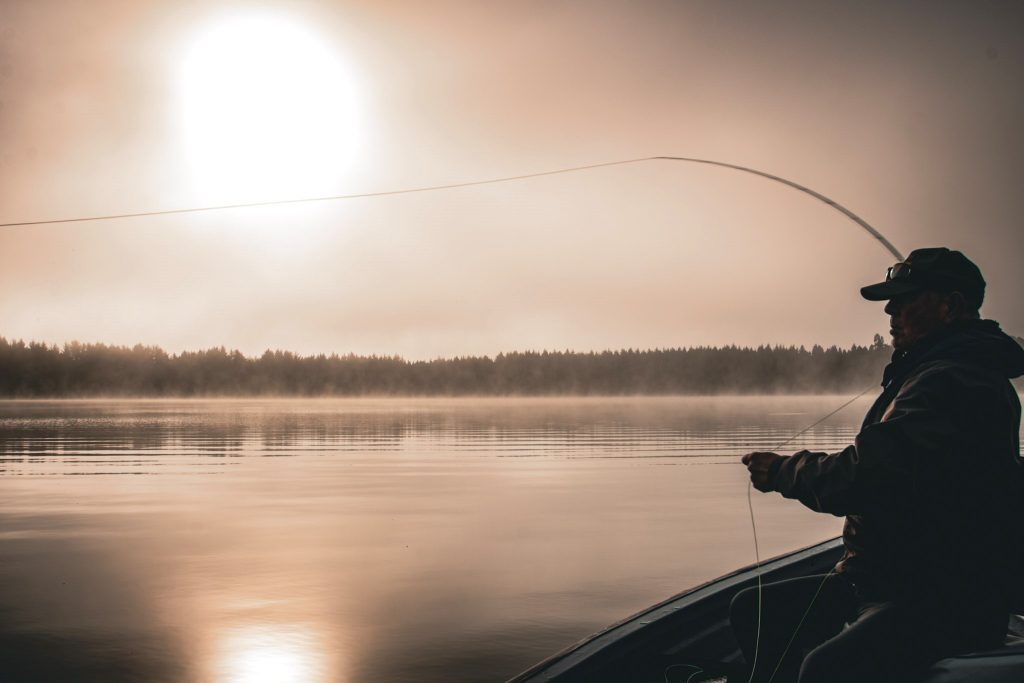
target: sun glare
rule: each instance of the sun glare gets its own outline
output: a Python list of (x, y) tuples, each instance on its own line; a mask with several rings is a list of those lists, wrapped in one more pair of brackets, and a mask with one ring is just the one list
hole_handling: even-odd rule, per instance
[(325, 661), (319, 644), (310, 632), (299, 627), (278, 625), (252, 625), (228, 631), (221, 642), (216, 680), (227, 683), (317, 683), (326, 679)]
[(208, 25), (191, 39), (181, 63), (183, 127), (190, 177), (198, 194), (207, 199), (285, 198), (290, 196), (319, 194), (335, 190), (353, 160), (359, 138), (356, 95), (350, 75), (331, 45), (314, 31), (284, 16), (260, 14), (231, 17)]

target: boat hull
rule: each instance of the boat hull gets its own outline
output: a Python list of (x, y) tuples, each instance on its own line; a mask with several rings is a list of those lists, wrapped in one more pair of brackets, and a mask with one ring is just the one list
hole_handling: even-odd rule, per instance
[(836, 538), (755, 565), (751, 565), (704, 584), (685, 591), (605, 629), (552, 656), (512, 679), (507, 683), (639, 683), (645, 681), (665, 681), (666, 668), (710, 661), (736, 664), (741, 656), (728, 620), (729, 602), (738, 591), (757, 584), (759, 575), (764, 583), (826, 572), (839, 560), (843, 549), (841, 539)]

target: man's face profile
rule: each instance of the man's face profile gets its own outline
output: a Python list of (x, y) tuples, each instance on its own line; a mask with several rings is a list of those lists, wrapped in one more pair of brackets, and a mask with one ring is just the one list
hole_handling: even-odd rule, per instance
[(938, 292), (926, 290), (899, 295), (889, 300), (884, 310), (890, 317), (890, 332), (894, 349), (901, 350), (909, 348), (919, 340), (946, 325), (949, 307), (945, 303), (945, 296)]

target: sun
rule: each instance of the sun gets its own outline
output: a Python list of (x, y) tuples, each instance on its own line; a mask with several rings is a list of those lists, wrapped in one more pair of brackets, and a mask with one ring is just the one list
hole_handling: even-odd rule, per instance
[(353, 161), (360, 139), (356, 90), (347, 67), (331, 45), (310, 28), (286, 16), (271, 14), (232, 16), (210, 23), (192, 37), (180, 63), (182, 126), (189, 178), (199, 196), (212, 200), (277, 199), (336, 191)]

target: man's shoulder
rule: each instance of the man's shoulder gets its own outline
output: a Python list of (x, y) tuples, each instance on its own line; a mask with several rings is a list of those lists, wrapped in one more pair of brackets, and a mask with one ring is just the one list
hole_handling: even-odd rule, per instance
[(1000, 382), (1006, 380), (1005, 375), (990, 366), (970, 358), (938, 358), (923, 361), (910, 371), (907, 376), (907, 381), (955, 381), (959, 380), (982, 381), (993, 381)]
[(973, 399), (982, 394), (992, 393), (1001, 395), (1009, 382), (1005, 376), (989, 367), (966, 359), (957, 359), (943, 358), (923, 362), (909, 372), (898, 395), (923, 392), (947, 395), (954, 398)]

